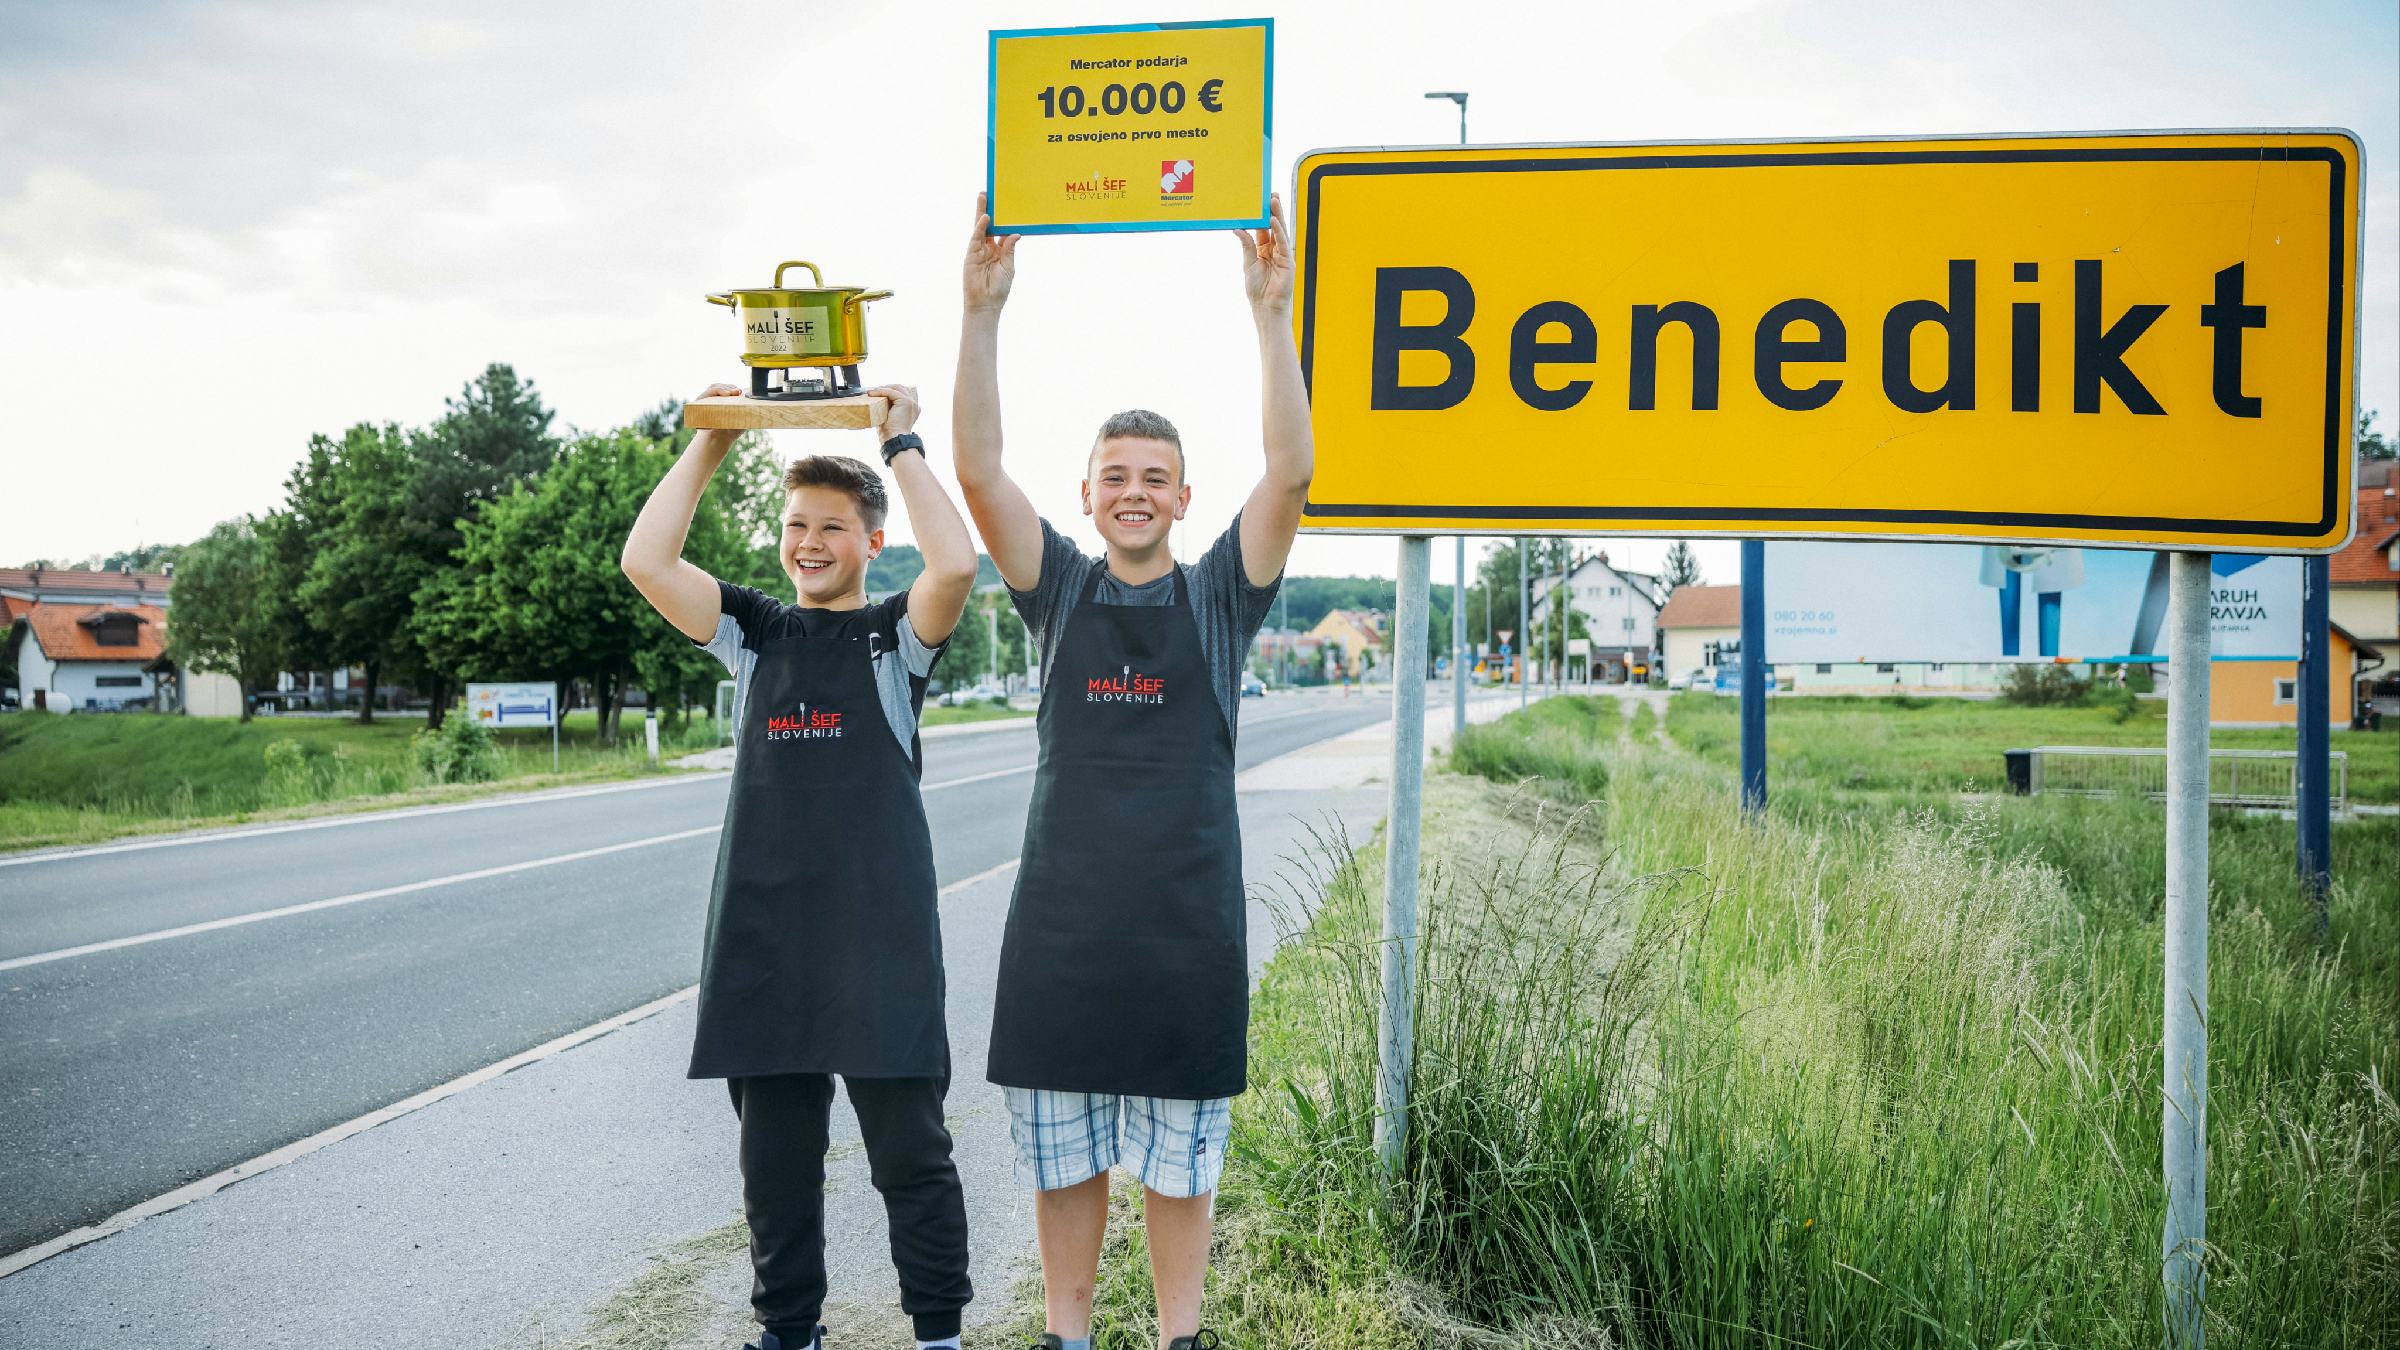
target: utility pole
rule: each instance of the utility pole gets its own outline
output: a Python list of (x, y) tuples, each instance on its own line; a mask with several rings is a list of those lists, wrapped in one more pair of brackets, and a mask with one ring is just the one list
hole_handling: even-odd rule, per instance
[[(1455, 539), (1455, 584), (1452, 608), (1451, 672), (1453, 680), (1453, 735), (1464, 731), (1467, 714), (1466, 648), (1467, 632), (1464, 606), (1467, 587), (1466, 537), (1462, 534)], [(1424, 96), (1429, 99), (1448, 99), (1456, 104), (1459, 116), (1459, 144), (1466, 145), (1466, 110), (1468, 95), (1465, 91), (1433, 91)]]

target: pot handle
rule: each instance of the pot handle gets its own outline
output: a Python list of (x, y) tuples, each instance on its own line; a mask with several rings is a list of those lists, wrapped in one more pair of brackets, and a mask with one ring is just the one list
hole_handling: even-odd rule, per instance
[(710, 303), (732, 307), (736, 307), (736, 302), (730, 293), (710, 293), (703, 298)]
[(868, 291), (845, 298), (845, 309), (861, 305), (868, 302), (892, 297), (894, 292), (886, 289)]
[(786, 261), (779, 264), (774, 275), (774, 288), (782, 290), (784, 273), (790, 268), (796, 266), (805, 268), (810, 271), (818, 289), (824, 289), (821, 272), (815, 264), (805, 261)]

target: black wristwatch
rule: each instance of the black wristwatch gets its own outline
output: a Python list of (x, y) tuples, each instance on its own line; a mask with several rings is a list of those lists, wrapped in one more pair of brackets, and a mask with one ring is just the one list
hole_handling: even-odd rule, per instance
[(924, 444), (921, 438), (912, 432), (905, 432), (891, 437), (883, 442), (881, 449), (882, 458), (887, 467), (891, 465), (896, 455), (907, 450), (915, 450), (923, 454)]

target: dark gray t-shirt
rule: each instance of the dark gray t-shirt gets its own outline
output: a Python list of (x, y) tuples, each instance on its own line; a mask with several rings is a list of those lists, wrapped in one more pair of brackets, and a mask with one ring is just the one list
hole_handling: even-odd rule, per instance
[(917, 729), (929, 674), (945, 646), (928, 646), (918, 638), (908, 613), (905, 589), (860, 609), (841, 611), (802, 607), (720, 579), (720, 616), (715, 634), (701, 646), (720, 659), (736, 680), (732, 726), (741, 728), (760, 650), (767, 641), (788, 637), (867, 639), (880, 702), (890, 728), (900, 745), (915, 758), (918, 750)]
[[(1198, 636), (1231, 737), (1238, 732), (1239, 684), (1250, 644), (1266, 618), (1280, 586), (1281, 575), (1264, 587), (1250, 585), (1242, 563), (1239, 514), (1197, 563), (1177, 566), (1185, 575)], [(1041, 677), (1045, 690), (1069, 614), (1079, 602), (1092, 569), (1104, 571), (1094, 598), (1104, 604), (1169, 606), (1174, 602), (1172, 573), (1139, 585), (1125, 584), (1105, 572), (1106, 558), (1083, 555), (1078, 546), (1043, 519), (1044, 550), (1039, 579), (1032, 590), (1010, 590), (1011, 599), (1039, 649)]]

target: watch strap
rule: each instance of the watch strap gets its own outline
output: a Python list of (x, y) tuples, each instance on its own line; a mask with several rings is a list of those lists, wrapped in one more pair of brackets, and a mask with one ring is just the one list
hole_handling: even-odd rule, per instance
[(925, 445), (920, 437), (912, 432), (904, 432), (886, 439), (882, 444), (881, 451), (882, 460), (888, 466), (892, 463), (896, 455), (904, 451), (913, 449), (922, 453)]

